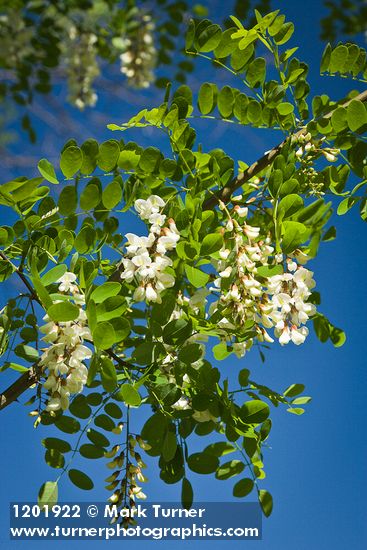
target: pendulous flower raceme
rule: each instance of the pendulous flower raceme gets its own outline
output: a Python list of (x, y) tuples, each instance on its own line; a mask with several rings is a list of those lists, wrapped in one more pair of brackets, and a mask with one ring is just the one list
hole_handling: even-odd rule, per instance
[[(224, 234), (229, 248), (223, 247), (219, 254), (221, 259), (217, 263), (218, 278), (214, 282), (213, 292), (220, 292), (219, 300), (210, 304), (209, 313), (218, 317), (219, 312), (222, 316), (218, 321), (218, 326), (233, 332), (237, 327), (253, 324), (257, 339), (261, 342), (273, 342), (273, 339), (266, 330), (274, 327), (274, 334), (282, 346), (292, 341), (296, 345), (303, 343), (309, 332), (305, 324), (316, 312), (315, 305), (307, 301), (315, 284), (313, 273), (301, 265), (308, 258), (300, 252), (294, 259), (285, 257), (282, 253), (276, 254), (270, 237), (259, 239), (260, 229), (241, 220), (247, 216), (246, 208), (241, 208), (237, 205), (234, 209), (233, 217), (226, 225)], [(237, 356), (242, 357), (253, 344), (253, 338), (247, 338), (243, 341), (234, 341), (232, 347)], [(264, 270), (277, 268), (278, 273), (271, 276), (264, 276)]]
[(122, 260), (123, 270), (120, 277), (127, 282), (137, 281), (139, 285), (135, 290), (133, 297), (136, 302), (143, 301), (161, 303), (161, 292), (175, 284), (175, 278), (165, 270), (172, 266), (172, 260), (165, 254), (175, 248), (180, 236), (173, 219), (166, 220), (166, 216), (161, 213), (166, 204), (164, 200), (156, 195), (151, 195), (147, 200), (141, 199), (136, 200), (134, 206), (140, 218), (150, 224), (148, 236), (138, 236), (132, 233), (127, 233), (126, 257)]
[(130, 434), (127, 439), (127, 443), (121, 452), (120, 445), (116, 445), (109, 451), (105, 453), (105, 457), (113, 459), (107, 463), (107, 468), (116, 470), (106, 480), (107, 484), (106, 490), (114, 490), (108, 500), (111, 505), (115, 505), (124, 508), (134, 508), (136, 505), (135, 500), (139, 498), (143, 500), (147, 498), (139, 484), (149, 481), (142, 471), (147, 467), (140, 454), (136, 449), (137, 444), (143, 449), (147, 450), (151, 448), (149, 444), (145, 443), (139, 435), (134, 435)]
[(96, 50), (97, 37), (94, 33), (86, 32), (79, 32), (73, 24), (68, 30), (68, 37), (64, 45), (64, 58), (67, 70), (69, 94), (69, 99), (78, 109), (82, 110), (86, 107), (94, 107), (97, 101), (97, 94), (93, 88), (93, 84), (100, 71), (97, 59), (97, 48)]
[(316, 314), (316, 309), (315, 305), (307, 301), (311, 294), (311, 290), (315, 287), (315, 282), (312, 277), (313, 273), (302, 266), (298, 266), (296, 262), (288, 260), (287, 265), (288, 270), (281, 275), (275, 275), (269, 278), (267, 291), (269, 295), (272, 295), (271, 302), (272, 309), (268, 316), (271, 320), (275, 328), (274, 333), (282, 345), (292, 342), (297, 345), (302, 344), (309, 333), (308, 328), (304, 326), (312, 315)]
[(69, 409), (69, 395), (80, 393), (86, 383), (88, 371), (84, 361), (91, 358), (92, 352), (84, 343), (85, 339), (92, 340), (91, 334), (87, 324), (87, 319), (83, 307), (85, 300), (76, 283), (76, 274), (67, 271), (58, 281), (59, 285), (59, 292), (65, 294), (71, 294), (73, 300), (80, 308), (79, 316), (75, 321), (65, 322), (54, 322), (46, 315), (43, 319), (48, 322), (39, 329), (46, 335), (42, 339), (50, 345), (41, 356), (40, 364), (47, 378), (42, 386), (49, 391), (50, 396), (47, 403), (46, 410), (52, 412)]
[(124, 52), (120, 55), (121, 67), (121, 72), (127, 76), (130, 85), (136, 88), (148, 88), (154, 79), (154, 70), (156, 63), (157, 53), (154, 44), (154, 24), (149, 14), (144, 14), (135, 21), (136, 25), (127, 37), (121, 40), (124, 46)]

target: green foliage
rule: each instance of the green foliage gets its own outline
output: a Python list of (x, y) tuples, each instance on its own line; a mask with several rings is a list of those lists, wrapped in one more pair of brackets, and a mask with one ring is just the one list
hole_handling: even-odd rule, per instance
[(339, 347), (343, 345), (346, 340), (346, 336), (343, 330), (332, 325), (328, 319), (322, 314), (318, 314), (314, 317), (313, 321), (315, 332), (320, 341), (324, 344), (329, 338), (335, 347)]
[(57, 450), (62, 453), (66, 453), (71, 451), (71, 447), (69, 443), (65, 441), (58, 438), (47, 438), (42, 441), (42, 444), (48, 449), (52, 449)]
[(348, 42), (344, 44), (339, 42), (334, 48), (328, 43), (325, 49), (321, 61), (321, 72), (327, 72), (331, 74), (338, 73), (341, 75), (348, 75), (352, 77), (359, 77), (365, 81), (367, 78), (367, 63), (366, 50), (352, 43)]
[[(307, 336), (306, 321), (310, 319), (319, 340), (339, 347), (347, 337), (319, 311), (320, 295), (313, 290), (312, 273), (301, 266), (319, 253), (319, 246), (336, 238), (335, 226), (329, 224), (335, 203), (338, 215), (344, 215), (358, 204), (362, 219), (366, 220), (366, 95), (353, 92), (338, 102), (325, 95), (312, 97), (312, 115), (308, 107), (307, 65), (294, 56), (298, 48), (286, 46), (295, 29), (278, 10), (263, 16), (256, 10), (254, 20), (246, 28), (238, 11), (225, 28), (202, 17), (190, 22), (186, 40), (187, 55), (211, 60), (241, 82), (236, 88), (229, 82), (201, 84), (196, 95), (186, 83), (166, 93), (163, 104), (141, 111), (121, 125), (108, 125), (117, 137), (98, 143), (93, 137), (81, 144), (69, 139), (61, 153), (59, 170), (44, 158), (37, 165), (42, 178), (18, 178), (0, 186), (0, 203), (16, 221), (0, 227), (0, 282), (16, 275), (23, 284), (21, 295), (9, 300), (0, 313), (0, 352), (18, 356), (19, 364), (7, 356), (1, 371), (9, 368), (40, 380), (31, 398), (35, 427), (52, 425), (67, 438), (45, 437), (45, 461), (81, 489), (93, 490), (93, 480), (83, 471), (75, 468), (75, 460), (106, 460), (111, 473), (106, 481), (111, 501), (122, 507), (138, 497), (144, 462), (138, 448), (156, 459), (161, 479), (168, 484), (181, 483), (181, 504), (189, 509), (194, 497), (189, 471), (233, 482), (233, 497), (245, 498), (255, 489), (266, 517), (272, 512), (272, 496), (262, 488), (266, 442), (271, 432), (271, 406), (284, 408), (292, 414), (301, 415), (310, 401), (302, 384), (292, 384), (282, 394), (254, 380), (250, 370), (242, 366), (255, 343), (263, 360), (272, 340), (301, 344)], [(197, 144), (193, 120), (197, 117), (224, 119), (241, 126), (263, 127), (280, 130), (285, 136), (278, 146), (250, 167), (250, 158), (233, 160), (227, 151)], [(363, 50), (349, 43), (325, 48), (321, 72), (355, 77), (366, 71)], [(168, 139), (161, 152), (153, 138), (149, 147), (119, 138), (121, 133), (148, 127)], [(171, 24), (160, 27), (161, 54), (172, 47), (180, 22), (173, 17), (187, 9), (166, 4)], [(57, 483), (48, 481), (40, 490), (41, 504), (57, 500)], [(150, 233), (131, 234), (129, 218), (135, 210)], [(293, 290), (303, 287), (304, 323), (295, 304)], [(193, 453), (190, 436), (206, 438), (203, 451)], [(147, 412), (140, 435), (134, 415), (136, 407)], [(275, 305), (274, 295), (280, 300), (289, 298), (290, 311)], [(228, 375), (226, 364), (212, 365), (213, 359), (227, 362), (232, 374)], [(51, 189), (59, 182), (57, 197)]]
[(233, 496), (234, 496), (238, 498), (243, 498), (250, 494), (254, 486), (254, 483), (252, 479), (247, 478), (243, 478), (236, 483), (233, 489)]
[(327, 14), (321, 21), (321, 36), (323, 40), (330, 40), (334, 42), (340, 35), (346, 35), (355, 36), (366, 31), (367, 9), (364, 0), (335, 0), (337, 1), (325, 3), (328, 10)]

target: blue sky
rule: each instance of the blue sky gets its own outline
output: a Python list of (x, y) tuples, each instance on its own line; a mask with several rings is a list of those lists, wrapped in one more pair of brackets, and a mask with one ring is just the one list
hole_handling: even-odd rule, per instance
[[(317, 259), (310, 264), (322, 297), (321, 309), (335, 325), (343, 328), (347, 334), (347, 343), (338, 350), (328, 344), (321, 344), (312, 333), (301, 348), (290, 345), (283, 348), (273, 345), (263, 365), (254, 350), (242, 360), (230, 360), (217, 365), (224, 371), (248, 367), (257, 381), (280, 390), (295, 382), (306, 384), (306, 394), (312, 396), (313, 400), (302, 417), (291, 415), (280, 409), (272, 412), (273, 428), (269, 442), (270, 448), (265, 451), (265, 466), (267, 477), (262, 486), (273, 494), (274, 510), (270, 519), (264, 519), (262, 542), (227, 542), (234, 548), (252, 547), (276, 550), (296, 546), (298, 550), (323, 549), (343, 550), (348, 546), (361, 550), (366, 547), (367, 539), (365, 490), (367, 483), (367, 445), (365, 435), (365, 424), (367, 395), (366, 356), (367, 352), (366, 325), (366, 296), (364, 274), (367, 267), (363, 244), (367, 235), (366, 226), (353, 211), (348, 215), (334, 220), (337, 230), (337, 240), (323, 245)], [(9, 542), (7, 535), (9, 501), (34, 501), (39, 487), (44, 481), (55, 477), (55, 472), (44, 464), (41, 438), (52, 435), (50, 428), (34, 430), (26, 409), (20, 405), (15, 404), (1, 412), (1, 449), (0, 464), (3, 474), (0, 485), (0, 549), (49, 548), (49, 542)], [(324, 47), (318, 39), (321, 1), (312, 0), (306, 3), (281, 3), (277, 4), (296, 25), (296, 32), (290, 44), (301, 46), (297, 56), (312, 64), (309, 77), (314, 94), (326, 92), (334, 99), (342, 98), (348, 88), (347, 82), (334, 78), (318, 77), (318, 62)], [(251, 162), (280, 140), (280, 136), (275, 133), (206, 121), (198, 125), (200, 138), (207, 148), (223, 145), (233, 157)], [(192, 475), (196, 501), (231, 500), (232, 482), (217, 482), (212, 476)], [(154, 468), (154, 461), (149, 461), (147, 492), (150, 500), (178, 501), (180, 487), (162, 485)], [(135, 113), (136, 107), (125, 104), (110, 103), (106, 95), (101, 100), (105, 121), (118, 123)], [(78, 491), (66, 481), (60, 487), (62, 501), (88, 500), (89, 494)], [(193, 79), (195, 85), (204, 73), (206, 80), (224, 79), (225, 75), (200, 62)], [(101, 141), (110, 135), (104, 128), (88, 130), (88, 111), (77, 118), (86, 128), (86, 137), (95, 137)], [(116, 542), (68, 542), (69, 549), (118, 547)], [(99, 479), (109, 474), (101, 461), (89, 461), (91, 475)], [(156, 144), (158, 137), (147, 130), (140, 135), (136, 132), (130, 136), (145, 145)], [(223, 542), (190, 541), (190, 548), (222, 548)], [(96, 485), (92, 501), (104, 501), (107, 496), (102, 483)], [(41, 159), (47, 144), (42, 141), (32, 148), (32, 153)], [(147, 542), (132, 541), (128, 544), (135, 550), (145, 547)], [(5, 372), (1, 377), (1, 387), (5, 387), (12, 377)], [(171, 547), (171, 542), (148, 542), (150, 546)], [(9, 180), (12, 174), (2, 174), (2, 181)], [(6, 293), (16, 292), (19, 287), (7, 288)], [(1, 304), (4, 300), (4, 289), (0, 287)], [(61, 543), (56, 541), (52, 547), (61, 548)], [(146, 97), (155, 104), (151, 92)], [(175, 542), (180, 547), (189, 543)], [(213, 2), (213, 11), (219, 2)], [(14, 151), (21, 152), (19, 144)]]

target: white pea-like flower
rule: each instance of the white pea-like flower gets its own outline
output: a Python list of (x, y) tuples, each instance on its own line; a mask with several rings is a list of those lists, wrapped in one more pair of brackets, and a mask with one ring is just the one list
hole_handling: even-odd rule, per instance
[(141, 302), (139, 301), (144, 301), (146, 297), (146, 291), (144, 286), (142, 284), (135, 289), (133, 296), (134, 301)]
[(246, 342), (236, 342), (232, 344), (233, 350), (235, 354), (238, 358), (240, 358), (244, 357), (248, 349), (248, 341)]
[(325, 157), (328, 162), (335, 162), (337, 160), (337, 156), (329, 152), (325, 151), (323, 153)]
[(226, 227), (227, 231), (233, 231), (234, 227), (233, 221), (231, 219), (226, 223)]
[(74, 292), (77, 288), (78, 287), (74, 284), (77, 278), (77, 277), (74, 273), (70, 272), (66, 272), (63, 276), (58, 279), (57, 281), (59, 284), (59, 288), (60, 292)]
[(235, 213), (241, 218), (243, 218), (247, 217), (248, 213), (248, 208), (246, 207), (241, 207), (238, 205), (236, 205), (234, 209)]
[(251, 239), (255, 239), (259, 237), (260, 232), (260, 228), (245, 224), (244, 229), (245, 234)]
[(176, 410), (187, 410), (191, 409), (191, 407), (188, 398), (184, 396), (181, 397), (181, 398), (172, 405), (172, 408)]
[(219, 251), (219, 255), (221, 259), (226, 260), (230, 254), (230, 250), (225, 248), (223, 248)]
[(303, 326), (303, 327), (298, 328), (294, 325), (291, 329), (291, 339), (294, 344), (298, 345), (303, 344), (309, 332), (307, 327)]
[(231, 266), (227, 266), (223, 271), (219, 272), (219, 276), (222, 278), (229, 278), (231, 275), (232, 271), (232, 267)]

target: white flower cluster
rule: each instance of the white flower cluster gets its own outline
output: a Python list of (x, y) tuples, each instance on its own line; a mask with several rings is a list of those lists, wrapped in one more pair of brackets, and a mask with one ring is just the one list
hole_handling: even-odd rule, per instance
[(87, 380), (88, 370), (83, 361), (91, 358), (92, 354), (91, 350), (83, 343), (85, 339), (91, 340), (90, 330), (86, 325), (87, 321), (85, 311), (81, 308), (84, 304), (84, 295), (80, 293), (79, 288), (75, 283), (77, 275), (67, 271), (58, 281), (59, 285), (59, 292), (72, 295), (74, 302), (80, 306), (80, 314), (76, 321), (54, 323), (47, 315), (43, 319), (48, 322), (39, 329), (46, 335), (42, 339), (51, 345), (44, 352), (41, 357), (40, 364), (48, 377), (42, 386), (51, 393), (45, 410), (50, 411), (66, 410), (69, 406), (69, 395), (81, 392)]
[(27, 27), (20, 11), (15, 9), (9, 2), (7, 7), (5, 2), (1, 7), (1, 11), (9, 10), (9, 14), (3, 13), (0, 16), (0, 28), (1, 58), (2, 67), (8, 68), (13, 70), (18, 65), (23, 62), (24, 58), (32, 53), (33, 47), (32, 45), (33, 31), (31, 26)]
[[(275, 254), (269, 237), (264, 240), (258, 240), (260, 228), (232, 219), (227, 224), (226, 229), (231, 235), (229, 242), (235, 242), (233, 249), (223, 248), (220, 252), (221, 259), (217, 265), (219, 277), (214, 281), (214, 292), (220, 291), (220, 299), (210, 305), (209, 313), (213, 314), (220, 310), (224, 316), (218, 321), (218, 326), (228, 330), (235, 330), (237, 326), (244, 326), (249, 319), (255, 323), (256, 336), (259, 341), (274, 342), (266, 329), (275, 328), (274, 333), (282, 345), (291, 341), (297, 345), (303, 343), (308, 333), (307, 327), (303, 326), (316, 311), (315, 305), (307, 302), (315, 283), (312, 277), (313, 273), (298, 264), (295, 260), (285, 259), (282, 254)], [(270, 266), (285, 264), (285, 273), (269, 277), (259, 276), (258, 272), (259, 266)], [(252, 338), (242, 342), (233, 342), (233, 349), (237, 356), (242, 357), (253, 344)], [(234, 211), (240, 218), (246, 216), (245, 208), (235, 207)], [(307, 257), (300, 252), (296, 259), (302, 264)]]
[(301, 187), (301, 192), (305, 193), (310, 196), (315, 196), (320, 197), (325, 195), (325, 183), (324, 179), (320, 177), (319, 171), (314, 168), (315, 161), (322, 155), (330, 163), (337, 161), (340, 149), (327, 147), (324, 145), (325, 137), (318, 139), (314, 138), (309, 131), (308, 133), (296, 137), (294, 135), (292, 139), (297, 146), (299, 146), (295, 153), (297, 159), (300, 163), (299, 170), (302, 176), (300, 179)]
[(180, 236), (173, 219), (166, 220), (166, 216), (161, 213), (166, 204), (164, 200), (156, 195), (151, 195), (147, 200), (139, 199), (135, 201), (135, 209), (138, 213), (140, 218), (150, 224), (149, 236), (138, 236), (132, 233), (126, 234), (127, 242), (127, 257), (122, 260), (123, 270), (120, 277), (127, 282), (137, 281), (139, 285), (136, 289), (133, 297), (135, 301), (161, 302), (161, 291), (173, 286), (175, 282), (174, 276), (166, 272), (166, 268), (172, 266), (172, 260), (165, 254), (175, 248)]
[(315, 287), (315, 282), (312, 277), (314, 273), (301, 266), (297, 266), (297, 262), (292, 261), (287, 262), (288, 271), (281, 275), (274, 275), (268, 279), (268, 293), (272, 295), (271, 304), (271, 310), (268, 316), (271, 320), (275, 327), (274, 333), (282, 345), (292, 342), (297, 345), (302, 344), (309, 333), (307, 326), (303, 326), (316, 311), (315, 305), (306, 301), (309, 297), (311, 293), (311, 289)]
[[(239, 232), (234, 230), (239, 226), (227, 225), (227, 230), (234, 234), (235, 250), (224, 248), (219, 252), (221, 259), (217, 265), (219, 277), (214, 281), (213, 291), (221, 291), (220, 299), (210, 305), (209, 313), (213, 314), (220, 305), (225, 315), (218, 321), (218, 327), (234, 330), (237, 325), (244, 326), (248, 320), (254, 320), (257, 324), (258, 336), (259, 340), (271, 342), (273, 341), (264, 328), (259, 325), (267, 326), (268, 324), (263, 317), (264, 293), (263, 285), (257, 278), (257, 265), (268, 265), (270, 256), (275, 252), (268, 237), (265, 241), (253, 242), (259, 235), (260, 229), (245, 223)], [(250, 339), (244, 342), (235, 342), (232, 347), (237, 356), (242, 357), (254, 342)]]
[(68, 32), (68, 39), (64, 46), (64, 57), (67, 68), (69, 95), (69, 100), (78, 108), (82, 110), (86, 107), (94, 107), (97, 101), (97, 95), (92, 87), (95, 79), (99, 74), (99, 66), (97, 60), (97, 51), (96, 47), (97, 37), (94, 33), (79, 33), (75, 26), (71, 26)]
[(156, 63), (156, 50), (154, 46), (154, 24), (150, 16), (146, 14), (137, 23), (138, 25), (130, 35), (122, 41), (124, 46), (124, 52), (120, 55), (121, 65), (121, 72), (127, 76), (129, 85), (138, 88), (148, 88), (151, 83), (154, 79), (154, 70)]
[(340, 153), (339, 149), (325, 147), (321, 149), (322, 142), (325, 138), (318, 140), (314, 141), (310, 132), (307, 133), (307, 134), (299, 136), (297, 140), (300, 145), (295, 154), (299, 159), (305, 155), (312, 153), (320, 153), (324, 155), (325, 159), (329, 162), (336, 162), (337, 158)]

